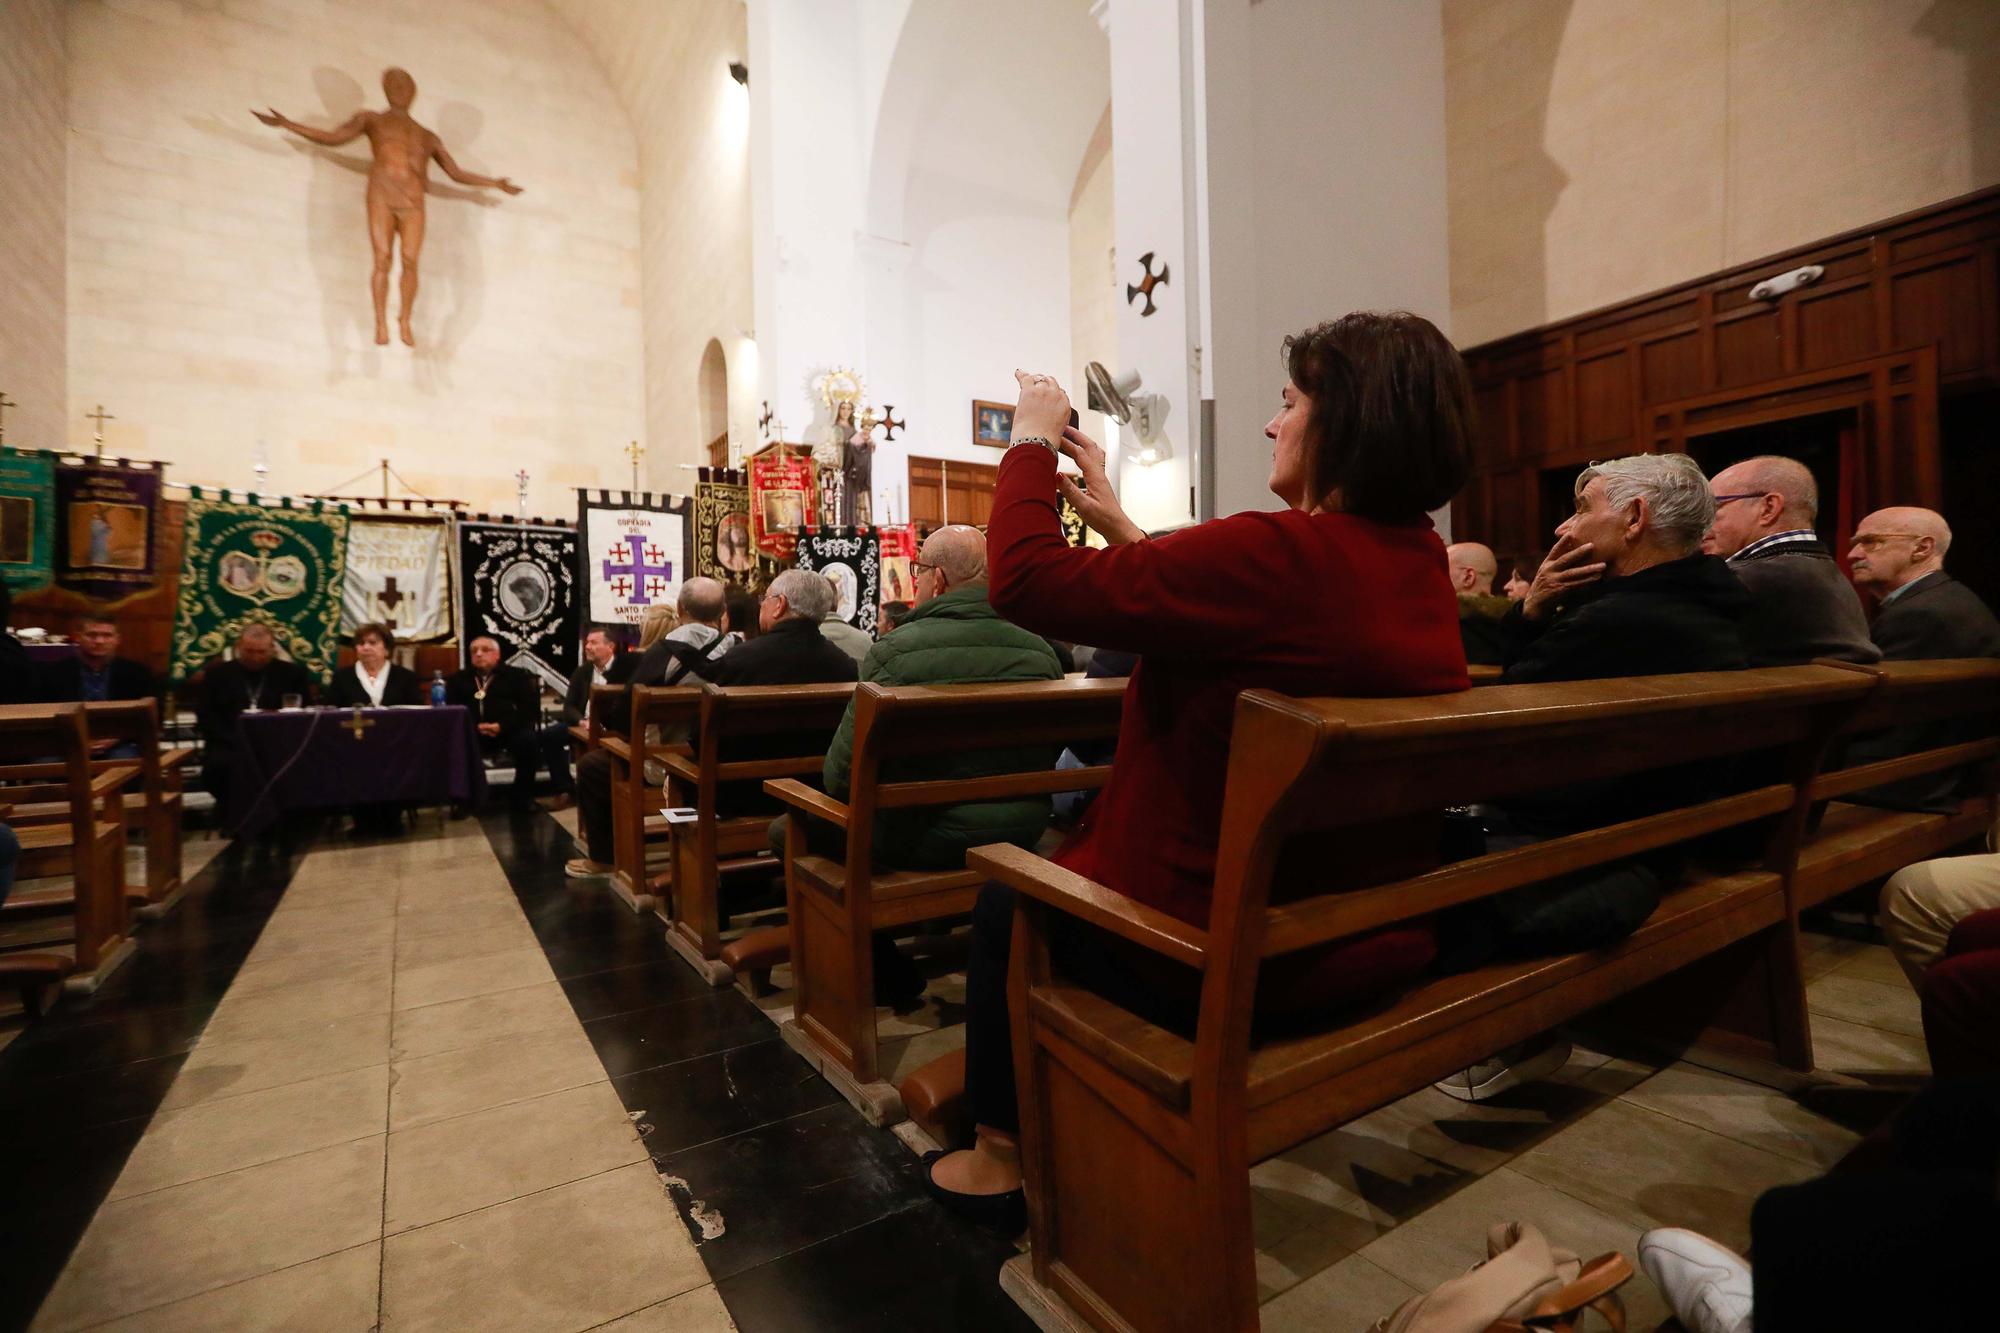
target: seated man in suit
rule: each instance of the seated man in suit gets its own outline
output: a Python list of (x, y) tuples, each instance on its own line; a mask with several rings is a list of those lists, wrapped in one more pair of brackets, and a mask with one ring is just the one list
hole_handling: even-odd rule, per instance
[(49, 702), (70, 702), (147, 699), (157, 695), (154, 677), (141, 663), (118, 656), (122, 635), (115, 621), (101, 615), (85, 615), (78, 620), (73, 633), (78, 653), (72, 658), (47, 665), (41, 676), (42, 695)]
[[(822, 575), (791, 569), (777, 575), (758, 608), (758, 636), (729, 649), (726, 656), (711, 659), (701, 667), (708, 682), (719, 686), (803, 684), (856, 680), (856, 662), (820, 634), (819, 624), (833, 603), (833, 587)], [(574, 878), (607, 876), (613, 868), (614, 838), (611, 815), (611, 759), (596, 751), (578, 763), (577, 796), (587, 855), (569, 861), (565, 870)], [(761, 783), (728, 784), (718, 795), (718, 810), (738, 813), (747, 802), (762, 806)], [(730, 760), (757, 758), (757, 754), (731, 750)], [(783, 737), (772, 741), (791, 747)]]
[(1508, 598), (1493, 595), (1493, 583), (1498, 572), (1497, 558), (1490, 548), (1478, 542), (1459, 542), (1446, 547), (1449, 574), (1457, 599), (1461, 636), (1469, 664), (1500, 665), (1504, 658), (1504, 645), (1497, 622), (1513, 605)]
[[(1870, 513), (1858, 524), (1849, 554), (1850, 573), (1857, 588), (1879, 606), (1870, 632), (1885, 661), (2000, 657), (2000, 623), (1978, 595), (1944, 571), (1944, 562), (1953, 534), (1939, 513), (1918, 507), (1894, 507)], [(1897, 809), (1946, 813), (1958, 808), (1964, 778), (1959, 772), (1923, 775), (1858, 793), (1849, 800)], [(1949, 721), (1894, 728), (1850, 742), (1844, 755), (1847, 766), (1884, 759), (1950, 743), (1954, 738)]]
[(1752, 611), (1744, 626), (1752, 667), (1802, 665), (1823, 657), (1871, 665), (1882, 653), (1870, 637), (1861, 602), (1815, 531), (1818, 501), (1817, 486), (1809, 469), (1795, 459), (1761, 455), (1727, 467), (1710, 480), (1717, 516), (1703, 548), (1723, 558), (1752, 597)]
[(1953, 535), (1941, 515), (1929, 509), (1896, 506), (1871, 513), (1858, 524), (1849, 554), (1851, 576), (1861, 592), (1874, 598), (1879, 608), (1871, 632), (1887, 661), (2000, 656), (2000, 622), (1979, 596), (1945, 572), (1944, 565)]
[(447, 683), (446, 703), (467, 707), (474, 715), (482, 753), (489, 761), (504, 754), (514, 766), (513, 801), (525, 801), (530, 797), (537, 764), (537, 731), (539, 724), (539, 690), (534, 677), (524, 670), (501, 662), (501, 650), (496, 640), (484, 635), (474, 638), (468, 646), (471, 667), (454, 675)]
[(583, 644), (583, 661), (570, 678), (557, 721), (542, 726), (537, 733), (542, 760), (554, 792), (537, 803), (555, 812), (573, 807), (575, 786), (570, 763), (570, 728), (587, 721), (592, 690), (597, 685), (626, 683), (639, 661), (638, 655), (623, 651), (605, 626), (593, 625), (586, 631)]
[(203, 674), (197, 710), (197, 728), (204, 744), (202, 767), (204, 783), (220, 804), (225, 798), (233, 755), (237, 717), (247, 711), (280, 709), (286, 696), (297, 696), (302, 704), (314, 701), (314, 680), (304, 667), (278, 655), (275, 638), (269, 626), (251, 622), (240, 629), (232, 658), (212, 661)]
[(326, 693), (326, 702), (332, 706), (346, 708), (372, 708), (420, 705), (427, 701), (424, 688), (412, 671), (389, 660), (394, 647), (393, 631), (387, 625), (371, 623), (358, 626), (351, 636), (357, 659), (350, 668), (336, 671)]

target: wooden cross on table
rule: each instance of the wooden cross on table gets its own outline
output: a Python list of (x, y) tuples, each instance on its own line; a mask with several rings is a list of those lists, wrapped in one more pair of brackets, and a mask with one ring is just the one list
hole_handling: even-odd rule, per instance
[(0, 443), (4, 443), (4, 415), (6, 410), (19, 405), (7, 397), (4, 391), (0, 391)]
[(387, 610), (384, 617), (386, 623), (391, 630), (398, 628), (398, 622), (396, 616), (396, 608), (407, 597), (398, 590), (396, 576), (389, 576), (384, 579), (384, 590), (377, 594), (376, 601)]
[(338, 725), (342, 729), (350, 731), (357, 743), (362, 740), (364, 731), (375, 726), (374, 722), (363, 717), (362, 713), (357, 709), (351, 715), (348, 721)]
[(1148, 252), (1140, 257), (1144, 276), (1139, 284), (1134, 285), (1128, 284), (1128, 306), (1143, 295), (1146, 303), (1140, 314), (1141, 318), (1153, 315), (1157, 308), (1152, 295), (1156, 287), (1170, 284), (1170, 269), (1164, 263), (1157, 275), (1150, 270), (1155, 252)]
[(101, 459), (103, 452), (104, 437), (103, 430), (104, 422), (117, 419), (112, 415), (107, 413), (100, 402), (94, 413), (84, 414), (86, 419), (93, 419), (96, 423), (94, 440), (96, 456)]

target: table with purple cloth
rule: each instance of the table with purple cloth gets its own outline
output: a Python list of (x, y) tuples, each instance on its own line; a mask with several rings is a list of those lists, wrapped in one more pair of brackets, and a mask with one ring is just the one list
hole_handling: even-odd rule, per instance
[(348, 807), (381, 802), (470, 804), (484, 796), (485, 779), (474, 718), (465, 706), (298, 710), (245, 712), (238, 719), (223, 826), (234, 836), (255, 836), (291, 811)]
[(25, 642), (24, 646), (29, 659), (37, 663), (61, 662), (77, 655), (78, 649), (74, 643)]

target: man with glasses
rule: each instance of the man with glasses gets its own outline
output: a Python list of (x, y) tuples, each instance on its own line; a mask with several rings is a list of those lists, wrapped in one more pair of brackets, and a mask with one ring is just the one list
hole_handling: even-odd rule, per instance
[(2000, 656), (2000, 622), (1978, 595), (1943, 571), (1953, 534), (1940, 514), (1918, 507), (1894, 507), (1870, 513), (1858, 526), (1849, 552), (1850, 574), (1859, 590), (1877, 600), (1878, 612), (1871, 632), (1888, 661)]
[(1814, 529), (1819, 496), (1811, 471), (1795, 459), (1760, 455), (1723, 469), (1710, 480), (1716, 515), (1703, 549), (1723, 557), (1752, 597), (1753, 613), (1742, 625), (1752, 666), (1800, 665), (1825, 657), (1865, 664), (1879, 660), (1882, 653), (1871, 638), (1860, 600)]

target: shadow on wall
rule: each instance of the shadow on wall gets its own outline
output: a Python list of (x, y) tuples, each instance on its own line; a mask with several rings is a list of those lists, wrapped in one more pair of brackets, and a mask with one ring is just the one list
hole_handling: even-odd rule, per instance
[(1914, 32), (1964, 56), (1967, 121), (1973, 189), (2000, 183), (2000, 7), (1989, 0), (1936, 0), (1912, 28)]

